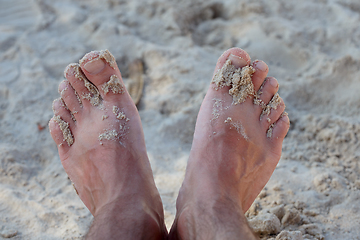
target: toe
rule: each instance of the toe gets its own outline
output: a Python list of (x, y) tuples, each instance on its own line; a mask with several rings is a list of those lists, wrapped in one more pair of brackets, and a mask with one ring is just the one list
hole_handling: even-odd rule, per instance
[(63, 80), (59, 85), (59, 92), (65, 104), (70, 111), (70, 112), (74, 114), (74, 116), (81, 111), (82, 105), (81, 101), (78, 95), (70, 84), (68, 80)]
[(68, 125), (59, 117), (61, 116), (55, 116), (50, 120), (49, 125), (49, 130), (51, 135), (53, 139), (57, 145), (59, 150), (59, 154), (61, 154), (61, 152), (65, 152), (69, 150), (70, 146), (73, 144), (73, 140), (71, 132)]
[(60, 116), (62, 120), (68, 123), (70, 127), (75, 127), (75, 121), (74, 117), (67, 107), (62, 99), (63, 98), (59, 98), (53, 101), (53, 111), (55, 116)]
[[(280, 118), (283, 113), (285, 109), (285, 105), (283, 99), (280, 97), (278, 97), (276, 103), (269, 103), (264, 109), (261, 116), (260, 120), (261, 122), (262, 128), (266, 130)], [(278, 93), (277, 96), (279, 96)]]
[(252, 64), (253, 68), (254, 66), (255, 71), (252, 76), (252, 80), (254, 85), (254, 90), (257, 92), (260, 88), (264, 81), (268, 73), (269, 69), (266, 63), (262, 61), (258, 60), (255, 60)]
[(222, 54), (218, 60), (215, 69), (214, 74), (215, 76), (216, 72), (220, 70), (228, 59), (230, 59), (231, 60), (233, 65), (237, 68), (243, 67), (249, 65), (251, 61), (249, 54), (245, 51), (239, 48), (233, 48), (229, 49)]
[(229, 94), (230, 86), (226, 85), (219, 87), (216, 82), (215, 79), (217, 79), (218, 75), (224, 75), (228, 74), (226, 72), (222, 73), (223, 69), (222, 69), (225, 64), (229, 64), (226, 61), (231, 60), (231, 65), (235, 66), (234, 70), (240, 68), (247, 66), (249, 66), (251, 61), (250, 56), (243, 50), (239, 48), (231, 48), (226, 51), (222, 54), (218, 60), (214, 71), (212, 84), (211, 82), (210, 87), (210, 92), (213, 92), (212, 89), (216, 89), (217, 95), (222, 95), (221, 99), (225, 96), (230, 99), (231, 98)]
[(114, 56), (107, 50), (102, 51), (94, 51), (87, 54), (80, 60), (80, 65), (84, 73), (91, 83), (92, 83), (96, 86), (100, 93), (103, 99), (109, 99), (121, 96), (122, 93), (126, 92), (121, 76), (121, 74), (118, 68)]
[(265, 105), (269, 103), (275, 94), (278, 90), (279, 86), (278, 81), (273, 77), (268, 77), (264, 80), (263, 84), (258, 91), (258, 94), (260, 99)]
[(285, 113), (281, 115), (281, 116), (274, 124), (272, 129), (272, 133), (271, 140), (279, 143), (280, 144), (275, 144), (280, 148), (278, 149), (274, 149), (275, 151), (280, 152), (281, 152), (281, 149), (282, 143), (289, 129), (290, 125), (290, 121), (288, 115)]
[(72, 64), (68, 65), (64, 72), (64, 74), (67, 79), (77, 94), (84, 108), (89, 108), (91, 105), (96, 106), (101, 104), (101, 98), (98, 90), (87, 78), (84, 74), (79, 64)]

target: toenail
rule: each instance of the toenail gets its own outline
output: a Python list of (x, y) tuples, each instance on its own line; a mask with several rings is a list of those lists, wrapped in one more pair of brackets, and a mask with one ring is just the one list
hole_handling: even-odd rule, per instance
[(288, 123), (289, 121), (288, 113), (287, 112), (283, 112), (280, 117), (280, 120), (285, 122)]
[(232, 63), (236, 68), (240, 68), (245, 66), (247, 65), (247, 61), (244, 59), (238, 56), (231, 54), (230, 54), (228, 58), (229, 59), (230, 59)]
[(269, 81), (271, 85), (275, 88), (277, 88), (279, 85), (276, 79), (274, 78), (270, 78)]
[(59, 88), (58, 88), (60, 95), (63, 91), (64, 90), (68, 89), (67, 88), (67, 83), (64, 81), (63, 81), (59, 84)]
[(75, 72), (76, 73), (74, 68), (74, 64), (69, 64), (71, 65), (68, 65), (64, 71), (64, 77), (67, 78), (69, 76), (75, 76)]
[(268, 68), (268, 66), (262, 61), (258, 61), (258, 60), (254, 62), (254, 68), (255, 66), (257, 70), (258, 69), (263, 72), (265, 72)]
[(105, 67), (105, 64), (103, 60), (99, 58), (97, 58), (88, 62), (83, 66), (85, 70), (91, 74), (97, 74), (101, 72)]
[(56, 99), (55, 99), (52, 104), (52, 109), (54, 113), (60, 106), (60, 103), (59, 102), (60, 98)]

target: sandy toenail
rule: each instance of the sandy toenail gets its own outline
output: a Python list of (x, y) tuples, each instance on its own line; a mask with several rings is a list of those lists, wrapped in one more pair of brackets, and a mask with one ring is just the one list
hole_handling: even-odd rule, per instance
[(238, 56), (231, 54), (230, 54), (228, 58), (229, 59), (231, 60), (233, 66), (237, 68), (243, 67), (247, 65), (247, 61), (244, 59)]
[(76, 72), (75, 68), (73, 67), (77, 65), (77, 64), (72, 63), (74, 64), (69, 64), (64, 71), (64, 77), (66, 78), (70, 76), (75, 76)]
[[(82, 67), (84, 64), (84, 67), (87, 63), (98, 60), (104, 60), (105, 62), (102, 62), (105, 64), (106, 61), (106, 63), (110, 64), (108, 65), (115, 70), (117, 66), (116, 61), (113, 55), (107, 50), (102, 50), (100, 51), (93, 51), (87, 54), (81, 59), (80, 58), (79, 63)], [(95, 73), (93, 73), (89, 72), (89, 73), (93, 74), (97, 74)], [(86, 68), (84, 69), (87, 71), (88, 71)], [(90, 68), (89, 70), (91, 70)]]
[(255, 66), (253, 67), (257, 67), (255, 68), (261, 71), (264, 72), (268, 69), (268, 66), (262, 61), (256, 60), (253, 65)]
[(58, 90), (61, 95), (62, 95), (62, 94), (66, 89), (67, 91), (67, 83), (64, 81), (62, 81), (59, 85), (59, 86)]
[(99, 58), (97, 58), (88, 62), (83, 66), (85, 70), (91, 74), (97, 74), (101, 72), (105, 67), (105, 64), (103, 60)]

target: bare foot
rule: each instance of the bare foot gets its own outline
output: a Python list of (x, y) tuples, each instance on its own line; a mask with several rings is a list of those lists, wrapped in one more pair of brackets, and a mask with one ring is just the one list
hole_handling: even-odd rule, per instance
[[(112, 55), (107, 50), (89, 53), (77, 64), (70, 64), (65, 71), (66, 80), (59, 85), (60, 98), (53, 103), (54, 115), (49, 124), (51, 134), (58, 147), (60, 158), (64, 168), (75, 187), (80, 198), (95, 217), (90, 235), (102, 234), (97, 228), (101, 229), (109, 234), (116, 230), (119, 234), (119, 225), (123, 226), (125, 232), (120, 233), (128, 239), (134, 239), (142, 236), (151, 239), (163, 239), (166, 235), (162, 204), (160, 197), (155, 185), (150, 164), (148, 160), (140, 118), (136, 108), (122, 81), (120, 72)], [(107, 240), (106, 234), (100, 237)], [(116, 223), (115, 229), (109, 229)], [(113, 233), (112, 237), (118, 236)]]
[[(175, 239), (238, 239), (242, 236), (249, 240), (252, 235), (248, 227), (241, 228), (246, 225), (245, 213), (270, 178), (280, 158), (282, 149), (282, 143), (289, 127), (289, 120), (286, 114), (283, 114), (285, 107), (283, 100), (276, 94), (278, 90), (278, 83), (275, 78), (267, 77), (268, 69), (267, 65), (261, 61), (255, 61), (250, 68), (242, 68), (250, 65), (250, 58), (247, 53), (240, 49), (234, 48), (226, 51), (219, 59), (215, 69), (214, 79), (202, 104), (197, 120), (192, 148), (189, 159), (184, 182), (181, 188), (177, 202), (177, 216), (169, 236)], [(226, 82), (228, 71), (218, 72), (226, 64), (232, 74), (238, 67), (243, 69), (241, 82), (236, 89), (233, 83)], [(229, 89), (233, 96), (229, 95)], [(226, 63), (229, 58), (231, 62)]]

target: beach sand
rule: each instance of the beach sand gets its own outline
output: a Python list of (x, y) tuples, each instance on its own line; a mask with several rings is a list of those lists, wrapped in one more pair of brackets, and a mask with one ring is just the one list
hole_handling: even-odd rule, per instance
[(292, 125), (283, 145), (283, 155), (270, 181), (246, 214), (252, 227), (265, 239), (360, 239), (360, 93), (360, 3), (356, 0), (266, 0), (183, 1), (149, 0), (72, 1), (68, 0), (0, 0), (0, 238), (25, 239), (79, 239), (85, 235), (93, 217), (78, 197), (61, 165), (55, 144), (49, 134), (47, 125), (52, 115), (52, 101), (58, 97), (58, 85), (63, 78), (63, 71), (69, 63), (76, 62), (89, 51), (108, 49), (115, 56), (125, 82), (130, 83), (129, 65), (136, 60), (143, 63), (143, 91), (138, 107), (143, 125), (148, 152), (156, 183), (163, 201), (167, 227), (171, 226), (175, 213), (175, 201), (183, 178), (190, 149), (198, 110), (211, 80), (217, 59), (226, 49), (237, 46), (246, 50), (252, 58), (264, 60), (270, 68), (269, 75), (277, 78), (280, 85), (280, 95), (284, 98)]

